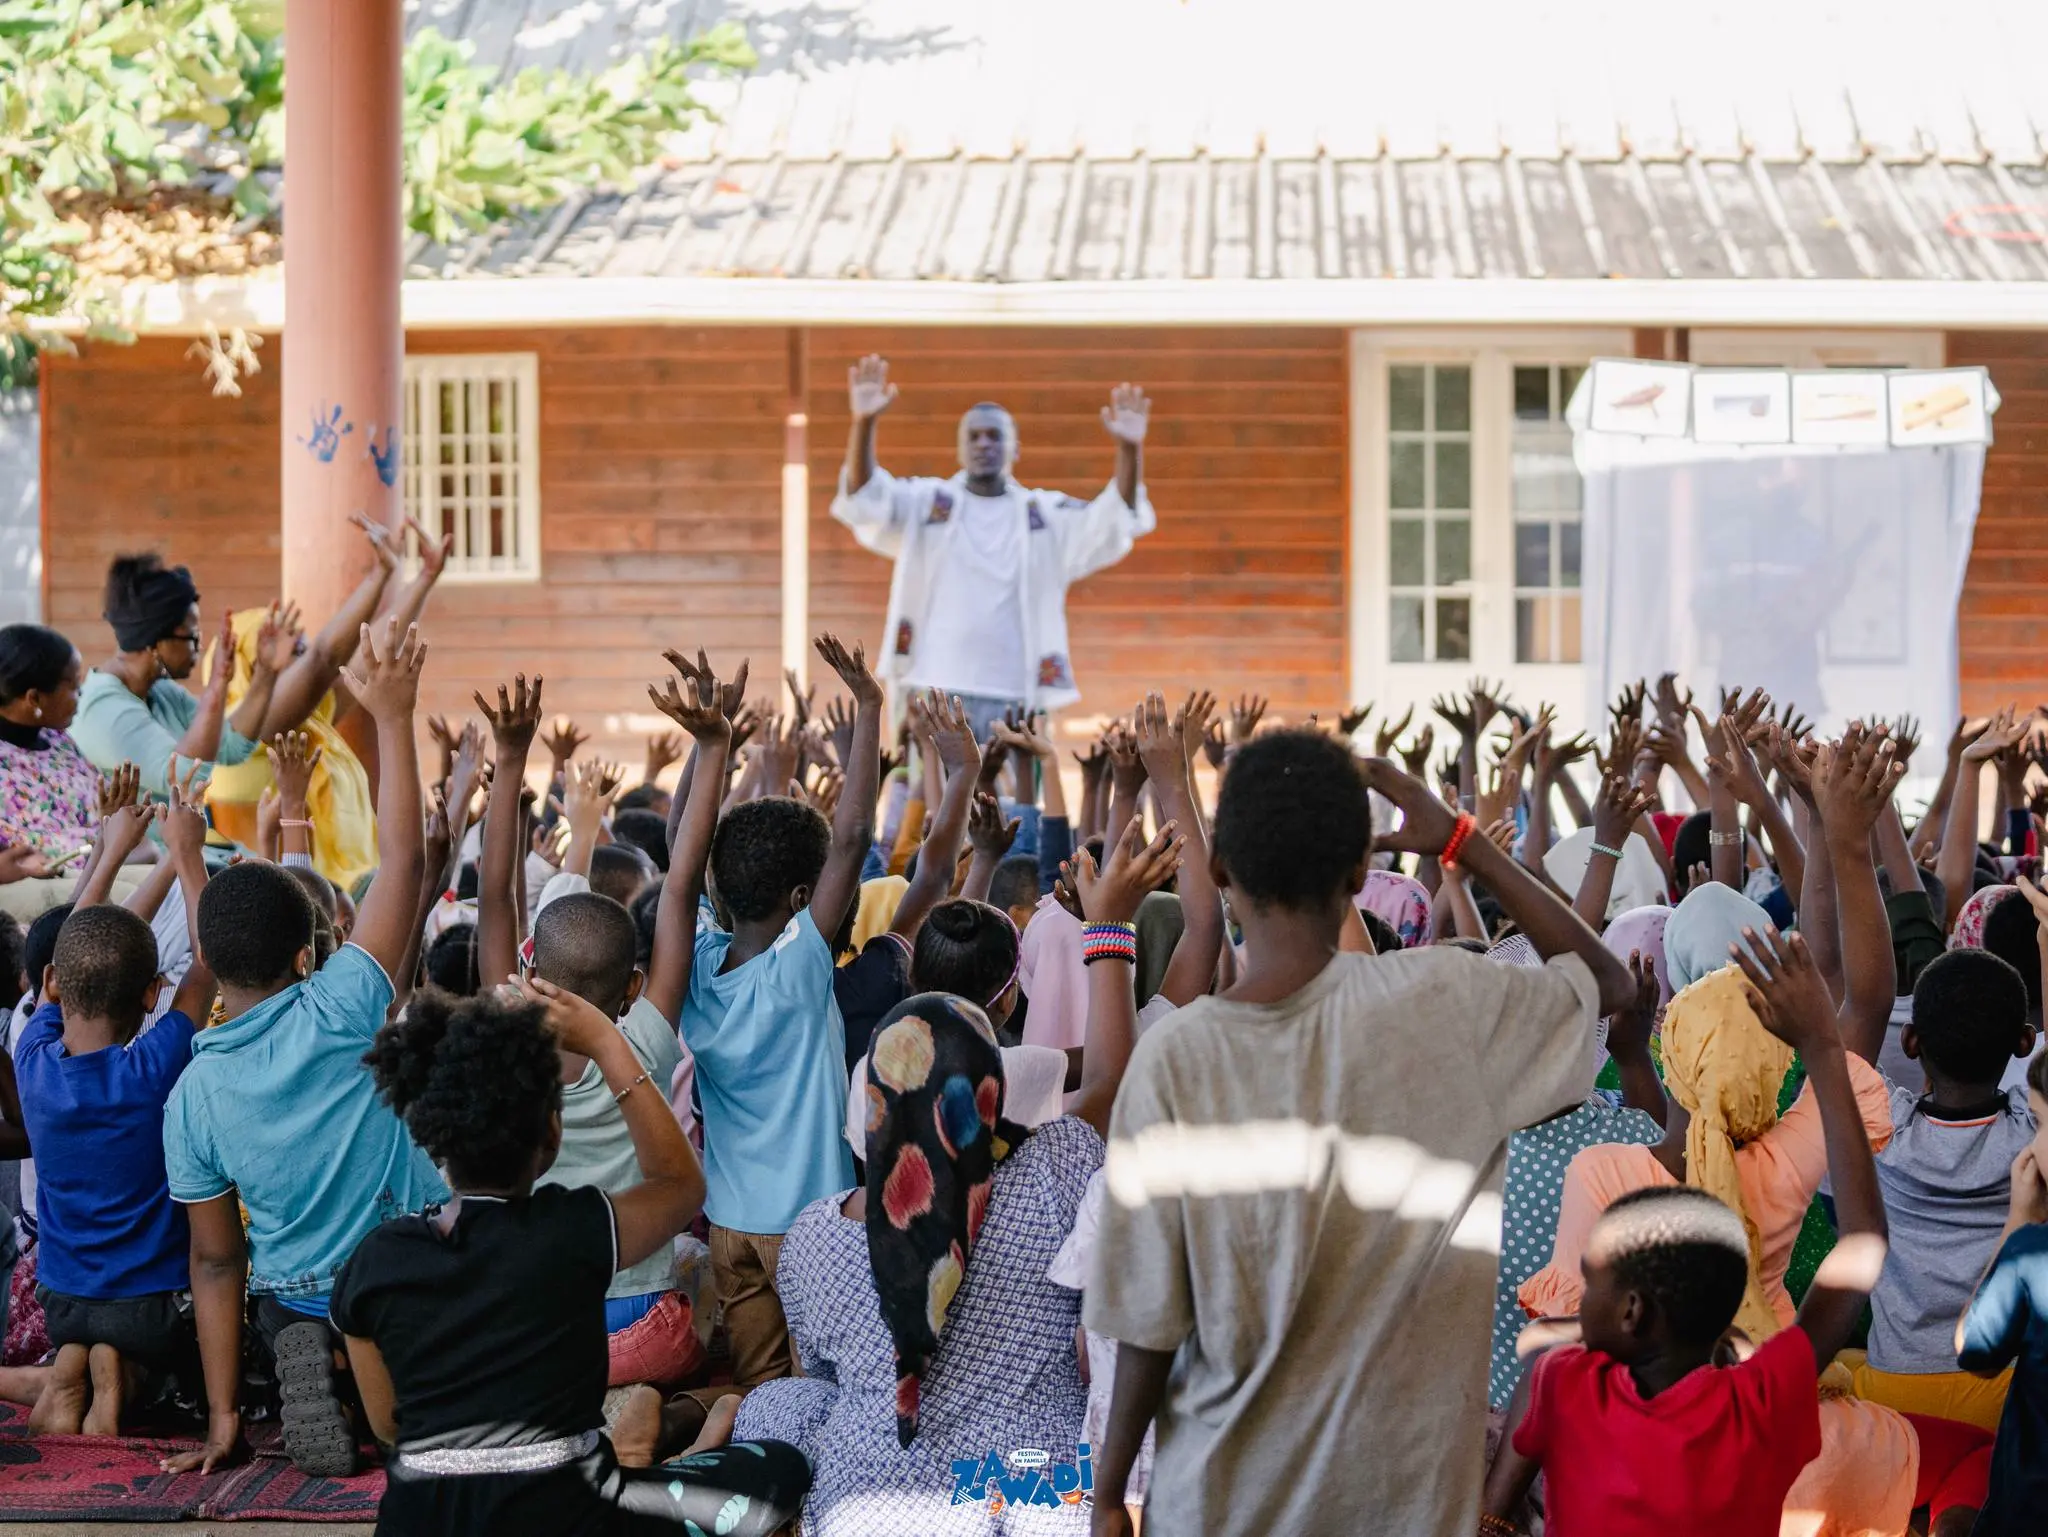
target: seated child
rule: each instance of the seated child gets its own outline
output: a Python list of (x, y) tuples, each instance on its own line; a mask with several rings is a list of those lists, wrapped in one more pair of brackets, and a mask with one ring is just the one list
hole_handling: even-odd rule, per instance
[[(701, 1203), (705, 1185), (696, 1159), (624, 1033), (607, 1013), (544, 982), (532, 981), (522, 1002), (494, 993), (460, 1001), (428, 993), (379, 1034), (367, 1058), (380, 1092), (448, 1175), (454, 1194), (443, 1207), (373, 1228), (338, 1273), (332, 1303), (374, 1433), (391, 1450), (377, 1530), (463, 1537), (616, 1537), (658, 1531), (764, 1537), (794, 1518), (811, 1476), (796, 1449), (770, 1441), (728, 1446), (734, 1399), (678, 1464), (635, 1473), (624, 1469), (602, 1430), (607, 1367), (603, 1299), (615, 1272), (665, 1252)], [(623, 1117), (642, 1177), (618, 1192), (538, 1183), (558, 1151), (562, 1130), (561, 1053), (589, 1061)]]
[(350, 942), (314, 969), (314, 906), (289, 871), (260, 862), (231, 866), (208, 884), (198, 906), (196, 945), (218, 980), (223, 1021), (196, 1037), (192, 1058), (165, 1107), (164, 1150), (171, 1197), (185, 1205), (190, 1224), (192, 1289), (210, 1410), (205, 1445), (164, 1460), (167, 1472), (211, 1471), (240, 1452), (241, 1343), (245, 1296), (257, 1298), (256, 1328), (272, 1349), (283, 1400), (281, 1426), (286, 1449), (302, 1472), (338, 1477), (354, 1471), (355, 1433), (337, 1388), (327, 1300), (337, 1271), (367, 1231), (391, 1217), (419, 1211), (446, 1192), (441, 1178), (378, 1093), (361, 1060), (395, 998), (392, 980), (408, 954), (424, 866), (423, 818), (413, 716), (422, 656), (416, 636), (387, 622), (377, 640), (365, 625), (350, 686), (376, 723), (381, 771), (377, 811), (378, 871), (355, 917)]
[[(94, 906), (74, 911), (61, 928), (41, 1005), (23, 1030), (14, 1058), (26, 1128), (43, 1161), (36, 1196), (39, 1238), (39, 1300), (57, 1358), (29, 1423), (36, 1433), (117, 1435), (124, 1401), (139, 1388), (145, 1375), (195, 1367), (186, 1223), (167, 1190), (163, 1142), (164, 1103), (190, 1058), (194, 1019), (210, 1005), (214, 981), (202, 964), (188, 969), (169, 1011), (143, 1032), (161, 989), (156, 938), (145, 920), (119, 906)], [(194, 892), (207, 881), (200, 851), (205, 827), (197, 811), (186, 811), (190, 825), (173, 834), (173, 855)]]
[(2025, 1059), (2034, 1045), (2023, 981), (2010, 965), (1987, 951), (1962, 949), (1945, 953), (1924, 968), (1913, 989), (1912, 1016), (1900, 1040), (1904, 1053), (1924, 1068), (1925, 1092), (1888, 1082), (1894, 1135), (1876, 1160), (1893, 1245), (1873, 1296), (1867, 1363), (1854, 1372), (1857, 1395), (1908, 1412), (1936, 1416), (1995, 1431), (2010, 1374), (1988, 1381), (1956, 1368), (1952, 1330), (1996, 1249), (2009, 1201), (2012, 1163), (2038, 1130), (2023, 1085), (2001, 1092), (1999, 1080), (2015, 1057)]
[[(2014, 1537), (2039, 1531), (2048, 1502), (2048, 1179), (2048, 1135), (2039, 1132), (2014, 1161), (2009, 1214), (1993, 1265), (1957, 1325), (1958, 1362), (1966, 1370), (1985, 1374), (2012, 1371), (2011, 1383), (1992, 1455), (1989, 1493), (1973, 1530), (1977, 1537)], [(2048, 1126), (2048, 1057), (2037, 1057), (2028, 1065), (2027, 1086), (2036, 1127)]]
[[(1885, 1211), (1831, 1001), (1802, 939), (1754, 938), (1755, 956), (1736, 953), (1764, 1027), (1799, 1053), (1822, 1116), (1841, 1238), (1820, 1269), (1795, 1319), (1742, 1359), (1729, 1361), (1730, 1333), (1750, 1282), (1752, 1238), (1741, 1215), (1701, 1188), (1676, 1186), (1633, 1191), (1611, 1202), (1595, 1224), (1582, 1258), (1584, 1286), (1577, 1322), (1582, 1343), (1553, 1349), (1533, 1364), (1510, 1412), (1511, 1437), (1488, 1478), (1481, 1529), (1499, 1534), (1516, 1530), (1511, 1518), (1540, 1467), (1546, 1477), (1546, 1531), (1560, 1537), (1585, 1533), (1768, 1537), (1779, 1532), (1789, 1491), (1823, 1446), (1818, 1378), (1848, 1338), (1885, 1260)], [(1932, 1503), (1936, 1533), (1966, 1532), (1975, 1508), (1951, 1509), (1951, 1465), (1980, 1451), (1966, 1436), (1955, 1443), (1922, 1438), (1917, 1503)], [(1735, 1335), (1737, 1357), (1749, 1342)]]
[[(857, 714), (850, 762), (832, 826), (808, 805), (779, 797), (746, 802), (719, 821), (709, 854), (710, 897), (731, 929), (697, 928), (695, 903), (681, 915), (694, 933), (695, 959), (680, 1020), (684, 1044), (694, 1057), (697, 1093), (703, 1109), (714, 1280), (732, 1340), (734, 1383), (742, 1389), (793, 1372), (786, 1319), (772, 1285), (782, 1238), (804, 1205), (852, 1186), (852, 1162), (842, 1136), (848, 1082), (843, 1021), (833, 997), (834, 954), (830, 944), (855, 899), (869, 844), (877, 778), (882, 692), (857, 648), (850, 654), (829, 634), (816, 643), (854, 698)], [(670, 874), (684, 861), (679, 839)]]

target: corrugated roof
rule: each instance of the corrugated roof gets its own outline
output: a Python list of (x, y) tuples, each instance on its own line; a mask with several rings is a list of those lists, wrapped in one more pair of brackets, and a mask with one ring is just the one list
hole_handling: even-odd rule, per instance
[(411, 0), (412, 22), (471, 39), (486, 64), (601, 66), (652, 40), (731, 19), (744, 24), (762, 59), (747, 79), (708, 87), (722, 120), (685, 135), (668, 163), (631, 190), (588, 197), (445, 251), (416, 242), (407, 252), (412, 276), (769, 277), (1035, 282), (1347, 278), (2048, 280), (2048, 6), (2033, 0), (1952, 0), (1936, 14), (1902, 0), (1731, 0), (1687, 6), (1652, 0), (1546, 5), (1487, 0), (1413, 9), (1319, 0), (851, 0), (786, 7), (715, 0)]

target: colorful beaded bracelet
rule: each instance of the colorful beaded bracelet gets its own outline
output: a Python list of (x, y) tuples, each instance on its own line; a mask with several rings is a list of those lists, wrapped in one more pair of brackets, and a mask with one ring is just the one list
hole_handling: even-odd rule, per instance
[(1136, 928), (1134, 924), (1126, 922), (1104, 922), (1085, 925), (1083, 933), (1083, 963), (1092, 963), (1098, 960), (1113, 959), (1135, 962), (1137, 950)]

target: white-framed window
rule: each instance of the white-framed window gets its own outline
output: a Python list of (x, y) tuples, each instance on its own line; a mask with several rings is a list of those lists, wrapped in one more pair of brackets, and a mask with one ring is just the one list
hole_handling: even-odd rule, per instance
[(1392, 364), (1388, 370), (1387, 566), (1389, 581), (1389, 657), (1393, 662), (1462, 661), (1471, 658), (1472, 500), (1472, 380), (1469, 366), (1417, 362)]
[(404, 362), (404, 420), (400, 474), (405, 511), (432, 534), (454, 536), (454, 550), (442, 579), (457, 582), (533, 581), (540, 576), (539, 384), (536, 353), (409, 355)]
[(1510, 449), (1510, 479), (1515, 596), (1515, 662), (1576, 664), (1581, 661), (1581, 531), (1582, 483), (1574, 461), (1571, 428), (1564, 422), (1564, 410), (1584, 371), (1583, 363), (1517, 362), (1512, 365), (1512, 414)]

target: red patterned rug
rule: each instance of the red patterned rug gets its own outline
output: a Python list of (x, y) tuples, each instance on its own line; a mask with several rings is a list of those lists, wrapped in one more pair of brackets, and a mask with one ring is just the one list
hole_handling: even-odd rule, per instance
[(76, 1521), (283, 1520), (317, 1522), (372, 1522), (385, 1484), (381, 1467), (348, 1479), (315, 1478), (299, 1473), (283, 1455), (275, 1424), (250, 1426), (248, 1432), (255, 1456), (236, 1467), (209, 1475), (166, 1475), (158, 1461), (172, 1451), (189, 1449), (193, 1442), (156, 1438), (29, 1437), (26, 1430), (27, 1408), (0, 1402), (0, 1521)]

